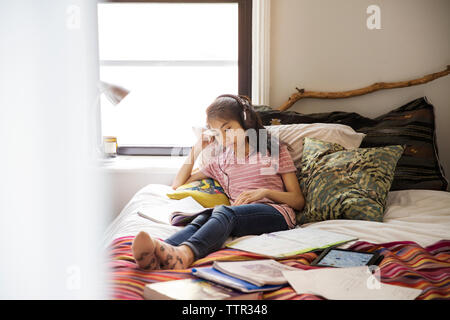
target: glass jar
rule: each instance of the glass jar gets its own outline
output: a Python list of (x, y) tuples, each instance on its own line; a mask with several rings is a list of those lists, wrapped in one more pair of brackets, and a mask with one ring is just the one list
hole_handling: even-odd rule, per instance
[(117, 156), (118, 145), (117, 142), (117, 138), (112, 136), (104, 136), (103, 139), (103, 149), (105, 157), (109, 158), (113, 158)]

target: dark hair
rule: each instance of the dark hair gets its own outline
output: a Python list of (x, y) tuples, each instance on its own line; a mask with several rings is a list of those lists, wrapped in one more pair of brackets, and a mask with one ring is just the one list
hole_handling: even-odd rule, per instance
[[(239, 122), (242, 128), (246, 131), (253, 128), (256, 132), (256, 146), (253, 145), (253, 149), (257, 152), (261, 152), (262, 155), (266, 155), (266, 152), (271, 150), (272, 144), (277, 148), (278, 140), (272, 137), (272, 136), (264, 126), (260, 117), (253, 107), (250, 99), (246, 96), (242, 95), (237, 96), (235, 95), (228, 94), (219, 96), (211, 105), (209, 105), (206, 110), (207, 120), (211, 119), (232, 120)], [(265, 130), (267, 134), (267, 150), (260, 150), (260, 130)], [(287, 143), (279, 140), (280, 144), (285, 144), (290, 152), (294, 149)], [(249, 144), (253, 141), (249, 140)]]

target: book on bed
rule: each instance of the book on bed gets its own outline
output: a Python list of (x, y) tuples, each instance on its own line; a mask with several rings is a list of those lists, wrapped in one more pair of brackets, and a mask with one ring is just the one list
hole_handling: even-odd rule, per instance
[(170, 202), (163, 205), (147, 207), (142, 206), (139, 208), (137, 213), (141, 216), (150, 220), (161, 223), (167, 223), (176, 226), (183, 226), (185, 225), (196, 216), (202, 213), (208, 212), (212, 212), (213, 208), (205, 208), (192, 197), (189, 196), (179, 200), (170, 200)]
[(282, 264), (272, 259), (264, 259), (262, 260), (238, 261), (225, 262), (227, 261), (214, 261), (213, 266), (216, 270), (228, 275), (234, 277), (244, 280), (257, 286), (278, 285), (282, 285), (288, 283), (282, 273), (284, 271), (298, 271), (299, 269)]
[(298, 271), (298, 269), (293, 267), (288, 266), (271, 259), (261, 260), (223, 262), (215, 261), (212, 267), (194, 268), (191, 272), (197, 276), (244, 292), (265, 291), (273, 290), (281, 288), (287, 281), (281, 271)]
[(262, 297), (261, 292), (256, 292), (243, 294), (242, 292), (235, 290), (207, 281), (200, 279), (183, 279), (179, 280), (175, 280), (148, 284), (144, 287), (144, 291), (143, 295), (145, 300), (260, 300)]
[(261, 260), (223, 262), (215, 261), (212, 267), (193, 268), (192, 273), (196, 276), (211, 281), (245, 292), (269, 291), (276, 290), (280, 288), (288, 282), (282, 274), (283, 271), (298, 271), (299, 269), (285, 265), (271, 259)]
[(273, 258), (283, 258), (311, 251), (320, 250), (330, 247), (339, 245), (351, 241), (356, 240), (358, 238), (337, 233), (310, 228), (296, 228), (294, 229), (264, 234), (257, 236), (244, 236), (228, 243), (226, 247), (237, 249)]
[(256, 285), (242, 279), (238, 277), (231, 276), (227, 274), (220, 271), (213, 267), (203, 267), (199, 268), (192, 268), (192, 274), (200, 278), (231, 288), (238, 290), (242, 292), (247, 293), (265, 291), (271, 291), (279, 289), (283, 286), (281, 285)]

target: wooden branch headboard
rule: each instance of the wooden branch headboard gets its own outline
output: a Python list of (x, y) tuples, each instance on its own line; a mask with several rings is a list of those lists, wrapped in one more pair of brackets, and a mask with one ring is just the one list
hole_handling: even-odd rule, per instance
[(364, 95), (370, 93), (380, 90), (407, 87), (423, 84), (448, 75), (450, 74), (450, 66), (449, 64), (445, 70), (435, 73), (429, 74), (417, 79), (407, 81), (391, 82), (378, 82), (366, 87), (358, 89), (346, 91), (334, 92), (306, 91), (305, 90), (296, 88), (297, 92), (291, 95), (287, 101), (276, 110), (284, 111), (290, 108), (299, 100), (307, 98), (330, 99), (348, 98), (349, 97)]

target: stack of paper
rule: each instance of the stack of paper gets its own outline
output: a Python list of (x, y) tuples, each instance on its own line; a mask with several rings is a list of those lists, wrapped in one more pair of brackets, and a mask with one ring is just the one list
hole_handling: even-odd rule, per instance
[(303, 271), (283, 271), (283, 275), (298, 294), (303, 294), (307, 293), (322, 296), (327, 299), (350, 300), (412, 300), (421, 294), (421, 290), (417, 289), (381, 283), (377, 278), (375, 273), (373, 275), (368, 266), (363, 267), (341, 268), (325, 268)]
[(231, 276), (239, 278), (258, 286), (269, 285), (276, 285), (283, 284), (287, 282), (282, 273), (282, 271), (293, 271), (299, 269), (288, 266), (271, 259), (265, 260), (257, 260), (229, 262), (222, 262), (216, 261), (213, 263), (213, 267), (218, 270)]
[(198, 277), (238, 290), (242, 292), (254, 292), (271, 291), (276, 290), (282, 287), (282, 285), (265, 285), (259, 286), (236, 277), (231, 276), (215, 269), (212, 267), (204, 267), (200, 268), (192, 268), (192, 274)]
[(288, 282), (283, 276), (282, 271), (293, 271), (298, 269), (282, 264), (274, 260), (252, 260), (248, 261), (221, 262), (215, 261), (212, 267), (194, 268), (191, 272), (197, 276), (244, 292), (267, 291), (275, 290), (280, 288)]

